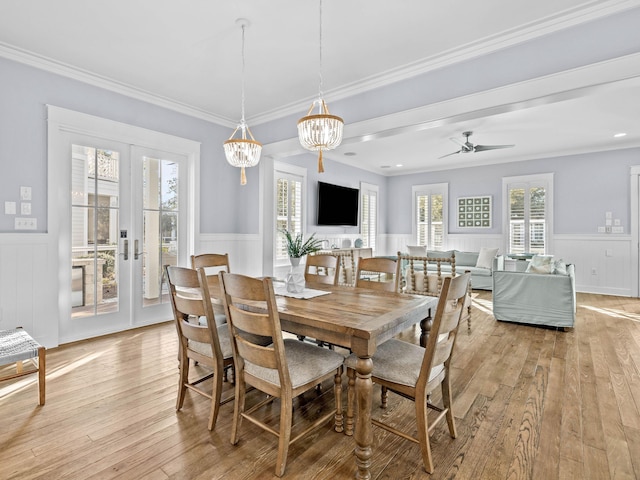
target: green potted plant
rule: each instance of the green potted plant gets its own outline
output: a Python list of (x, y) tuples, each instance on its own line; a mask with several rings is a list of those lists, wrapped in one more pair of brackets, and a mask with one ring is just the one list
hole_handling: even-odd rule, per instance
[(305, 287), (305, 282), (304, 271), (300, 265), (300, 259), (305, 255), (319, 251), (322, 245), (322, 241), (315, 238), (315, 234), (313, 234), (305, 241), (302, 234), (298, 233), (295, 237), (288, 230), (284, 229), (281, 231), (284, 235), (287, 243), (287, 249), (291, 265), (291, 268), (285, 280), (287, 291), (294, 293), (301, 293)]
[(310, 236), (305, 242), (302, 233), (298, 233), (295, 237), (287, 230), (283, 228), (282, 232), (285, 236), (287, 244), (287, 249), (291, 264), (295, 266), (299, 264), (302, 257), (308, 254), (321, 250), (322, 246), (322, 241), (315, 238), (315, 233)]

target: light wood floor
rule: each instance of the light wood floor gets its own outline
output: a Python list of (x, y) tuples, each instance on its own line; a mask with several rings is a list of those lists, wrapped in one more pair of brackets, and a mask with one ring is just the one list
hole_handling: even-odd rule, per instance
[[(569, 332), (497, 322), (491, 316), (491, 292), (475, 292), (472, 331), (462, 331), (454, 355), (453, 388), (459, 438), (450, 439), (444, 422), (431, 436), (436, 473), (427, 476), (422, 467), (417, 446), (376, 428), (372, 471), (373, 479), (425, 478), (441, 479), (640, 479), (640, 299), (580, 294), (576, 328)], [(35, 377), (0, 384), (0, 479), (236, 479), (273, 478), (277, 439), (244, 421), (240, 440), (236, 447), (229, 444), (230, 419), (233, 403), (223, 405), (215, 432), (207, 432), (208, 400), (188, 392), (183, 411), (175, 413), (177, 380), (176, 337), (173, 325), (169, 323), (68, 345), (48, 351), (47, 405), (38, 408)], [(353, 439), (333, 432), (329, 424), (291, 448), (285, 478), (322, 479), (354, 478)], [(318, 401), (323, 409), (331, 408), (332, 391), (328, 383), (322, 392), (307, 393), (295, 401), (295, 423), (303, 424), (316, 414)], [(411, 430), (414, 425), (411, 402), (390, 394), (388, 411), (378, 409), (378, 390), (374, 391), (374, 412)], [(278, 404), (266, 409), (265, 416), (277, 422)], [(249, 402), (256, 402), (256, 391), (249, 393)], [(409, 339), (417, 333), (411, 330), (404, 337)]]

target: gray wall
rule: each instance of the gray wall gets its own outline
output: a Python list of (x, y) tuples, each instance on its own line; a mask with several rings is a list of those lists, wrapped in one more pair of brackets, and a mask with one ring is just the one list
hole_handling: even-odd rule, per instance
[[(47, 172), (46, 105), (49, 104), (201, 142), (201, 231), (205, 233), (258, 233), (258, 169), (249, 169), (247, 173), (248, 185), (239, 188), (239, 170), (227, 164), (221, 144), (233, 133), (231, 129), (175, 112), (77, 81), (5, 59), (0, 58), (0, 164), (2, 171), (0, 178), (0, 232), (14, 232), (14, 215), (4, 215), (4, 201), (17, 201), (19, 214), (19, 186), (33, 187), (32, 214), (38, 221), (38, 232), (47, 232)], [(217, 208), (223, 201), (225, 208)]]
[[(248, 185), (239, 187), (238, 170), (227, 165), (221, 145), (231, 133), (229, 129), (35, 68), (0, 58), (0, 182), (0, 207), (7, 201), (19, 201), (19, 186), (33, 186), (32, 215), (38, 219), (38, 232), (46, 232), (47, 210), (46, 103), (195, 140), (201, 142), (201, 233), (255, 233), (259, 232), (259, 169), (248, 169)], [(363, 120), (605, 60), (640, 51), (640, 7), (554, 33), (474, 59), (440, 69), (345, 99), (333, 101), (329, 96), (332, 112), (343, 117), (347, 123)], [(557, 171), (556, 188), (556, 206), (563, 205), (567, 199), (580, 198), (596, 203), (589, 187), (597, 176), (613, 183), (599, 189), (607, 203), (606, 210), (614, 211), (628, 225), (628, 193), (627, 182), (621, 172), (633, 162), (634, 151), (625, 154), (582, 156), (571, 159), (551, 159), (508, 166), (504, 165), (453, 173), (440, 172), (418, 177), (384, 179), (356, 168), (334, 164), (322, 178), (326, 181), (355, 185), (361, 180), (380, 185), (380, 206), (387, 205), (387, 213), (381, 211), (380, 233), (405, 233), (410, 230), (410, 209), (406, 210), (401, 192), (403, 185), (432, 182), (446, 178), (451, 182), (450, 193), (452, 198), (464, 194), (496, 192), (498, 180), (502, 175), (521, 174), (527, 171)], [(592, 233), (600, 220), (601, 212), (566, 208), (556, 215), (556, 233)], [(298, 114), (262, 125), (252, 125), (253, 134), (264, 144), (294, 137)], [(315, 201), (315, 166), (309, 168), (309, 214), (313, 217)], [(4, 215), (4, 208), (0, 209), (0, 232), (13, 232), (14, 216)], [(591, 178), (580, 164), (582, 158), (594, 171)], [(602, 170), (601, 165), (610, 158), (614, 159), (611, 169)], [(480, 189), (478, 178), (485, 178), (488, 184)], [(571, 179), (578, 174), (582, 175), (582, 183)], [(310, 154), (308, 164), (316, 165)]]
[[(387, 193), (389, 197), (387, 204), (387, 232), (394, 234), (410, 234), (412, 230), (411, 209), (412, 205), (411, 186), (416, 185), (447, 182), (449, 186), (449, 233), (488, 234), (502, 234), (501, 216), (502, 212), (502, 177), (509, 176), (554, 173), (554, 234), (597, 234), (597, 227), (604, 225), (606, 211), (612, 212), (614, 218), (620, 218), (626, 234), (630, 234), (630, 165), (640, 165), (640, 148), (586, 154), (435, 172), (390, 178)], [(461, 229), (456, 226), (455, 200), (458, 196), (492, 195), (493, 199), (493, 229)]]

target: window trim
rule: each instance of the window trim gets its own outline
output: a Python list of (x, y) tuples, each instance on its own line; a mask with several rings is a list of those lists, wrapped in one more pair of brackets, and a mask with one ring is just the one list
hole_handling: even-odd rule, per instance
[(516, 184), (525, 185), (528, 187), (540, 185), (545, 187), (545, 253), (548, 254), (554, 251), (553, 244), (553, 227), (554, 223), (553, 218), (553, 213), (554, 209), (553, 204), (553, 187), (554, 173), (545, 173), (541, 174), (536, 174), (507, 177), (502, 177), (502, 203), (503, 247), (505, 254), (510, 254), (510, 249), (509, 230), (510, 226), (509, 211), (509, 187)]
[(443, 230), (442, 234), (443, 238), (443, 245), (444, 249), (448, 243), (448, 228), (449, 220), (448, 207), (449, 201), (448, 190), (449, 184), (445, 182), (443, 183), (425, 184), (412, 186), (412, 217), (411, 221), (412, 227), (412, 241), (411, 245), (415, 245), (417, 241), (417, 194), (426, 194), (430, 195), (437, 194), (441, 194), (443, 198)]
[(286, 163), (275, 161), (273, 171), (274, 173), (272, 185), (273, 203), (273, 215), (271, 219), (273, 232), (272, 237), (272, 249), (271, 247), (274, 268), (288, 265), (288, 262), (280, 261), (277, 258), (277, 251), (276, 253), (278, 231), (276, 227), (277, 215), (277, 201), (278, 203), (277, 189), (278, 179), (285, 177), (296, 177), (301, 179), (301, 225), (303, 237), (306, 236), (308, 199), (307, 198), (307, 169)]
[[(375, 221), (374, 244), (373, 248), (375, 253), (375, 249), (378, 244), (379, 206), (379, 186), (377, 185), (364, 182), (360, 182), (360, 200), (361, 200), (363, 195), (367, 194), (369, 196), (375, 196), (376, 200), (375, 205)], [(362, 228), (363, 224), (362, 211), (363, 207), (362, 200), (360, 202), (358, 216), (360, 221), (359, 232), (361, 236), (363, 235)], [(370, 236), (369, 235), (365, 246), (370, 248), (369, 240)]]

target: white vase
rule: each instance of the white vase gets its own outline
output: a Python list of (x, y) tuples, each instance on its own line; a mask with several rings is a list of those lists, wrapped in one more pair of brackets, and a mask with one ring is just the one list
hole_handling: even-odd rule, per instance
[(305, 286), (304, 265), (300, 265), (301, 258), (296, 258), (290, 257), (291, 268), (286, 277), (285, 281), (286, 287), (288, 292), (293, 293), (303, 293)]

